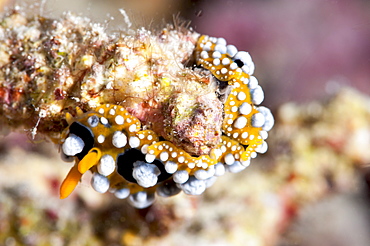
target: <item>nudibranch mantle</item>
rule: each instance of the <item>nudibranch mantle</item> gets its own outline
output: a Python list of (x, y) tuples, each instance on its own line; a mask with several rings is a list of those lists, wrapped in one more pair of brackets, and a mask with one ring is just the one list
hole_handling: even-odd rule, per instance
[[(256, 157), (257, 153), (267, 152), (267, 132), (273, 127), (274, 119), (269, 109), (258, 105), (263, 101), (264, 93), (256, 78), (252, 75), (254, 70), (254, 64), (248, 52), (239, 51), (232, 45), (227, 45), (224, 39), (201, 36), (196, 45), (194, 54), (197, 67), (210, 71), (213, 77), (207, 83), (217, 84), (211, 94), (192, 96), (186, 91), (169, 96), (157, 117), (164, 119), (164, 126), (155, 127), (157, 131), (149, 130), (147, 126), (143, 126), (133, 110), (130, 114), (123, 106), (106, 104), (85, 113), (79, 108), (75, 117), (67, 113), (66, 118), (69, 125), (62, 135), (60, 143), (63, 157), (74, 159), (75, 163), (61, 186), (61, 198), (67, 197), (73, 190), (84, 173), (88, 170), (93, 172), (91, 184), (96, 191), (102, 193), (109, 191), (121, 199), (129, 197), (130, 203), (140, 209), (152, 204), (156, 193), (161, 196), (173, 196), (182, 191), (190, 195), (200, 195), (220, 176), (227, 171), (234, 173), (245, 169), (250, 163), (250, 159)], [(213, 143), (208, 148), (203, 144), (190, 148), (182, 143), (187, 139), (172, 136), (173, 132), (183, 131), (195, 138), (212, 139)], [(222, 83), (230, 88), (222, 105), (219, 99), (221, 94), (220, 89)], [(197, 117), (206, 116), (204, 121), (196, 122)], [(182, 121), (181, 117), (187, 119), (182, 126), (177, 123)], [(195, 131), (191, 126), (194, 120), (196, 127)], [(200, 81), (198, 86), (203, 87), (204, 81)], [(196, 103), (188, 102), (196, 99)], [(212, 134), (204, 133), (209, 130)]]

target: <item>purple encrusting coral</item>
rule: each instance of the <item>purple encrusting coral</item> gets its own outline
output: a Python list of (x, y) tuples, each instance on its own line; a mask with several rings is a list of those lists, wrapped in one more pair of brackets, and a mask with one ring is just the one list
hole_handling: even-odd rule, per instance
[(211, 93), (204, 95), (197, 95), (197, 97), (189, 97), (189, 94), (185, 93), (177, 93), (170, 98), (163, 111), (165, 118), (164, 136), (178, 146), (195, 155), (200, 155), (209, 154), (211, 149), (219, 144), (221, 136), (221, 126), (223, 119), (222, 111), (223, 107), (222, 103), (215, 97), (215, 93)]

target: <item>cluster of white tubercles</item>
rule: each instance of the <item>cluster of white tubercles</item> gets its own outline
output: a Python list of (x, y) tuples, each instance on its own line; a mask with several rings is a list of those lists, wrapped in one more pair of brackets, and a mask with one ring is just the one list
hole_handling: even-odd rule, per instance
[(238, 170), (241, 168), (229, 169), (235, 164), (236, 167), (244, 167), (251, 157), (256, 157), (257, 153), (264, 153), (267, 149), (267, 144), (265, 140), (268, 136), (267, 132), (271, 129), (274, 123), (274, 119), (269, 109), (262, 106), (258, 106), (264, 99), (264, 93), (262, 87), (258, 84), (258, 80), (253, 75), (255, 66), (249, 53), (244, 51), (238, 51), (236, 47), (232, 45), (227, 45), (225, 39), (205, 36), (201, 36), (196, 49), (196, 56), (197, 64), (210, 71), (219, 81), (226, 81), (231, 88), (231, 91), (225, 103), (224, 108), (225, 118), (222, 126), (224, 135), (233, 140), (235, 140), (239, 143), (247, 146), (243, 153), (231, 154), (230, 152), (224, 163), (229, 164), (226, 170)]

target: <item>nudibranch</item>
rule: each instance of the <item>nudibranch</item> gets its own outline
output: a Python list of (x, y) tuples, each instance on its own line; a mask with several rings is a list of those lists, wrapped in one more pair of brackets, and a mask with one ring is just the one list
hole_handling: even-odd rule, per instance
[(200, 195), (227, 171), (235, 173), (245, 169), (258, 154), (266, 152), (268, 132), (274, 125), (274, 119), (269, 108), (260, 105), (264, 98), (264, 92), (253, 74), (255, 66), (249, 53), (227, 44), (225, 39), (201, 35), (189, 29), (166, 27), (157, 36), (144, 29), (137, 30), (135, 35), (107, 35), (100, 25), (91, 23), (88, 19), (67, 14), (63, 19), (51, 21), (41, 17), (28, 19), (16, 10), (3, 18), (0, 35), (5, 42), (0, 41), (0, 66), (0, 105), (1, 121), (15, 126), (33, 124), (32, 137), (38, 132), (46, 135), (58, 144), (63, 160), (75, 162), (61, 185), (60, 198), (67, 198), (80, 182), (82, 175), (88, 171), (92, 172), (91, 187), (99, 193), (111, 192), (118, 198), (127, 200), (135, 207), (144, 208), (152, 204), (156, 195), (167, 197), (183, 192), (189, 195)]
[[(67, 197), (77, 185), (82, 175), (90, 169), (93, 173), (91, 183), (92, 187), (98, 192), (104, 193), (108, 191), (113, 192), (117, 197), (122, 199), (128, 197), (131, 203), (138, 208), (146, 207), (154, 201), (155, 193), (161, 196), (171, 196), (177, 194), (181, 191), (192, 196), (201, 194), (215, 181), (216, 177), (223, 175), (225, 171), (238, 172), (242, 170), (250, 164), (250, 159), (256, 157), (257, 153), (264, 153), (267, 149), (266, 138), (275, 121), (269, 109), (258, 105), (264, 100), (264, 93), (256, 78), (252, 76), (254, 69), (254, 64), (249, 53), (237, 50), (235, 46), (226, 44), (225, 39), (201, 36), (195, 48), (195, 59), (197, 66), (209, 70), (220, 85), (224, 83), (230, 88), (223, 106), (223, 111), (215, 112), (211, 115), (223, 119), (219, 131), (219, 139), (217, 132), (212, 134), (212, 138), (217, 138), (217, 143), (206, 153), (199, 155), (187, 152), (186, 148), (181, 148), (181, 142), (177, 144), (166, 139), (168, 135), (145, 129), (141, 124), (140, 120), (131, 114), (123, 106), (105, 104), (85, 113), (77, 108), (77, 116), (73, 117), (68, 112), (66, 116), (69, 127), (64, 131), (61, 142), (62, 155), (75, 161), (74, 165), (61, 186), (61, 198)], [(206, 125), (201, 125), (202, 129), (191, 132), (193, 137), (206, 131)], [(171, 113), (171, 109), (167, 108), (167, 113)], [(183, 110), (189, 110), (185, 105)]]

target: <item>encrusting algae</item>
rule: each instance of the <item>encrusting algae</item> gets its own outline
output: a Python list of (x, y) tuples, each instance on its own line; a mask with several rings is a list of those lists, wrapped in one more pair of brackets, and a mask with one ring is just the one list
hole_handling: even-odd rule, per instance
[(75, 162), (61, 186), (60, 193), (61, 198), (68, 197), (77, 185), (83, 174), (89, 170), (93, 173), (91, 184), (96, 191), (102, 193), (109, 191), (121, 199), (128, 197), (131, 204), (138, 208), (143, 208), (152, 204), (156, 193), (161, 196), (172, 196), (182, 191), (190, 195), (199, 195), (226, 171), (238, 172), (250, 165), (250, 159), (267, 150), (266, 138), (274, 123), (274, 119), (269, 109), (260, 105), (265, 97), (263, 91), (254, 75), (254, 64), (248, 52), (238, 50), (234, 45), (227, 45), (225, 39), (201, 35), (188, 28), (168, 26), (158, 33), (153, 33), (143, 28), (130, 33), (135, 34), (117, 33), (108, 34), (103, 26), (82, 17), (66, 14), (60, 19), (50, 19), (39, 16), (28, 17), (17, 8), (1, 17), (0, 32), (0, 123), (12, 129), (19, 128), (30, 129), (33, 138), (38, 133), (43, 134), (59, 145), (62, 156), (65, 160)]

